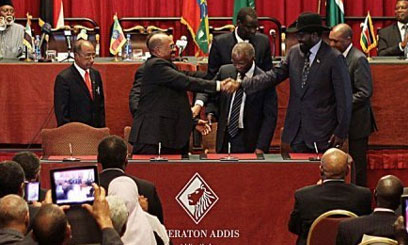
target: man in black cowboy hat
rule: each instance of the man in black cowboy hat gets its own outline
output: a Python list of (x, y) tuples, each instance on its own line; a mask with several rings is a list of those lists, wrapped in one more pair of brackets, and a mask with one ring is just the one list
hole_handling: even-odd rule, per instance
[(0, 58), (17, 58), (21, 55), (23, 51), (23, 46), (24, 28), (21, 24), (14, 23), (14, 8), (13, 4), (11, 0), (0, 0)]
[(332, 48), (322, 40), (322, 32), (329, 29), (322, 25), (321, 17), (316, 13), (305, 12), (299, 16), (295, 27), (288, 29), (288, 32), (295, 32), (299, 43), (290, 49), (287, 56), (279, 66), (264, 74), (245, 79), (241, 84), (231, 80), (228, 86), (222, 88), (232, 92), (242, 86), (248, 95), (255, 92), (278, 84), (288, 78), (290, 82), (290, 95), (282, 139), (282, 143), (289, 151), (298, 152), (314, 152), (316, 147), (320, 153), (331, 147), (341, 147), (348, 133), (352, 109), (352, 93), (351, 84), (344, 56), (338, 51)]

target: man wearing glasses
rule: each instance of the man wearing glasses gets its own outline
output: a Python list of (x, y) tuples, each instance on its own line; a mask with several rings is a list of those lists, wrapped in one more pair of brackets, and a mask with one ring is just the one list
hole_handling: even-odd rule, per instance
[(81, 122), (94, 127), (105, 127), (105, 121), (104, 98), (102, 80), (99, 72), (92, 68), (95, 56), (95, 49), (91, 42), (84, 40), (78, 40), (74, 46), (74, 57), (75, 61), (73, 65), (59, 73), (56, 79), (54, 89), (54, 109), (58, 126), (62, 125), (69, 122)]
[(18, 58), (22, 54), (23, 50), (23, 46), (24, 28), (22, 25), (14, 23), (14, 9), (13, 4), (11, 0), (0, 0), (0, 58), (5, 58), (12, 59)]

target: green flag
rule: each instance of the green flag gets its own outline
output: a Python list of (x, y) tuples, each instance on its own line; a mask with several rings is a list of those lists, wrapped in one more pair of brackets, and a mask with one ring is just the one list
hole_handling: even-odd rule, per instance
[(234, 25), (236, 25), (236, 23), (237, 15), (240, 9), (244, 7), (250, 7), (255, 8), (255, 0), (234, 0), (234, 4), (233, 21)]
[(327, 0), (326, 11), (326, 20), (327, 26), (332, 27), (340, 23), (344, 23), (344, 7), (343, 0)]

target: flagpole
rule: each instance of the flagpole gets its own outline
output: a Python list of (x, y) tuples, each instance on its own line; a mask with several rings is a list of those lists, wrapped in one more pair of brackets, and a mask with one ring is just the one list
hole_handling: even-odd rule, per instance
[[(27, 46), (25, 46), (25, 57), (24, 61), (26, 62), (30, 62), (32, 61), (29, 56), (29, 50)], [(27, 25), (31, 26), (31, 21), (32, 17), (29, 13), (29, 12), (26, 13), (27, 21)], [(32, 41), (31, 42), (32, 44)]]

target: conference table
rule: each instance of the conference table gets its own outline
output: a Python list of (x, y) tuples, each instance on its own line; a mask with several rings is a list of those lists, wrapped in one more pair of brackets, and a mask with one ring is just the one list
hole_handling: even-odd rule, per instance
[[(68, 67), (70, 63), (28, 63), (9, 60), (0, 60), (0, 144), (40, 144), (39, 132), (44, 128), (52, 128), (57, 126), (53, 110), (53, 88), (56, 75), (62, 70)], [(405, 98), (405, 93), (408, 89), (408, 80), (406, 76), (408, 69), (407, 61), (398, 59), (394, 57), (389, 58), (374, 58), (370, 62), (373, 78), (374, 93), (372, 99), (372, 104), (376, 118), (379, 131), (374, 133), (370, 139), (370, 145), (391, 146), (408, 146), (408, 131), (405, 124), (408, 120), (408, 102)], [(114, 62), (112, 58), (97, 58), (94, 67), (100, 71), (103, 81), (105, 96), (106, 122), (112, 134), (123, 135), (123, 130), (125, 126), (131, 125), (132, 119), (128, 104), (128, 97), (136, 69), (140, 66), (141, 62)], [(284, 82), (277, 86), (278, 96), (278, 122), (272, 143), (274, 145), (279, 145), (280, 130), (283, 125), (289, 94), (289, 82)], [(190, 58), (188, 62), (177, 62), (179, 69), (184, 70), (205, 70), (206, 64)]]
[[(290, 213), (293, 208), (295, 190), (306, 185), (315, 184), (318, 180), (320, 175), (318, 163), (307, 160), (285, 160), (279, 155), (264, 155), (264, 160), (258, 160), (248, 156), (248, 160), (241, 160), (233, 162), (214, 160), (203, 160), (197, 155), (190, 155), (189, 159), (178, 160), (169, 158), (168, 162), (152, 162), (148, 160), (129, 160), (126, 170), (128, 174), (149, 180), (155, 184), (163, 206), (164, 220), (168, 233), (174, 244), (283, 244), (295, 244), (296, 236), (290, 233), (287, 228)], [(41, 179), (43, 187), (50, 187), (49, 169), (65, 167), (96, 164), (96, 156), (84, 156), (81, 162), (62, 162), (60, 157), (41, 161)], [(204, 188), (207, 195), (211, 196), (210, 204), (202, 213), (194, 214), (196, 206), (189, 203), (188, 199), (194, 199), (194, 195)], [(239, 158), (243, 159), (245, 156), (240, 155)]]

